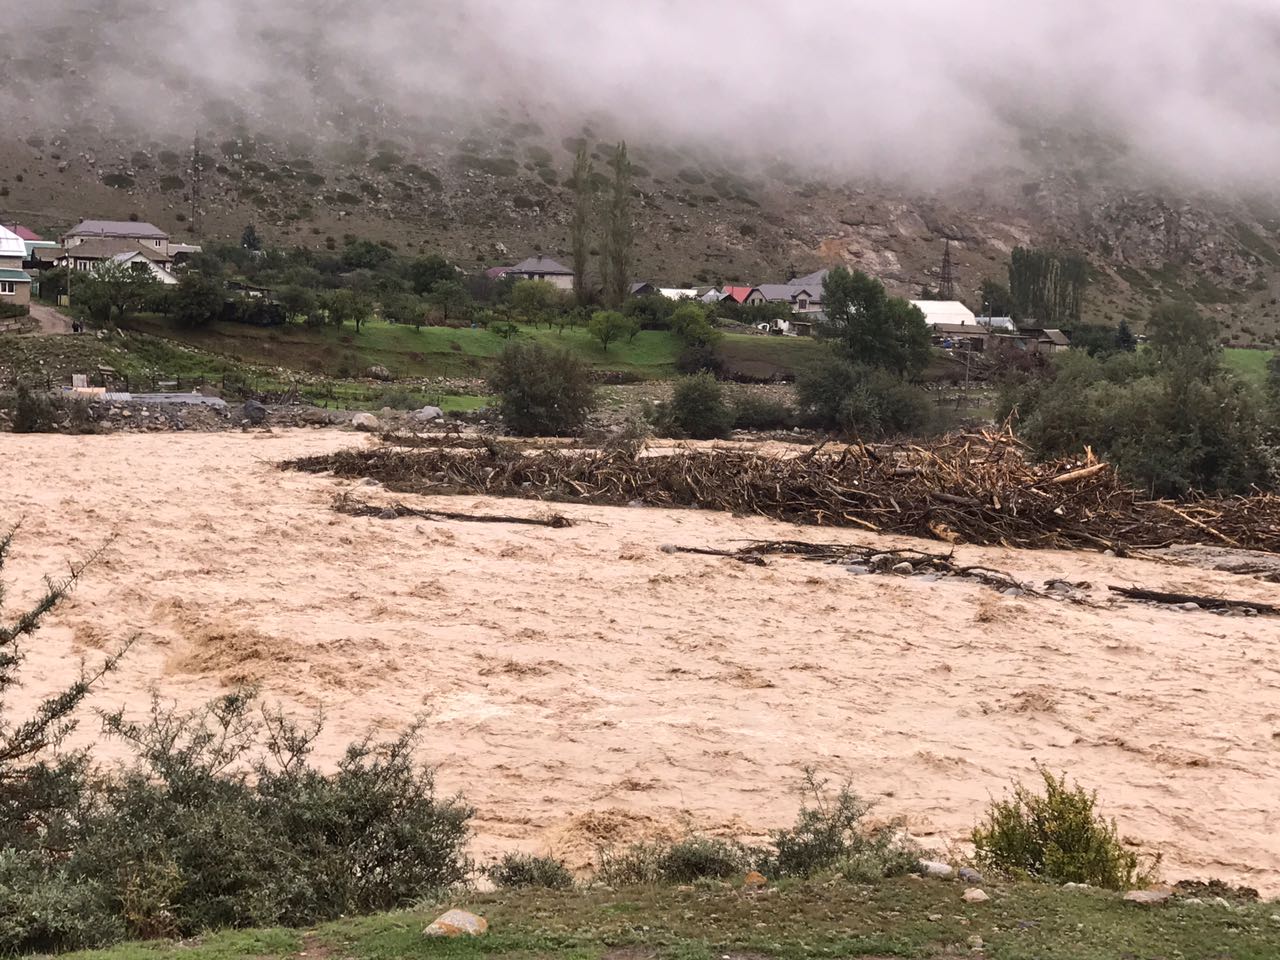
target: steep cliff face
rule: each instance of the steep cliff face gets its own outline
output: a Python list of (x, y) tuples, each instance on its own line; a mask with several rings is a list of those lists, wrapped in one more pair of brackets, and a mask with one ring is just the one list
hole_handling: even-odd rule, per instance
[[(819, 266), (844, 263), (879, 276), (898, 293), (936, 284), (945, 241), (951, 242), (961, 296), (977, 309), (981, 280), (1003, 277), (1009, 253), (1015, 245), (1053, 246), (1085, 253), (1095, 270), (1088, 311), (1099, 322), (1140, 321), (1150, 305), (1166, 297), (1191, 297), (1219, 315), (1232, 340), (1270, 343), (1280, 329), (1280, 215), (1271, 201), (1205, 193), (1150, 182), (1091, 140), (1034, 141), (1018, 162), (933, 191), (902, 189), (878, 181), (826, 182), (782, 163), (762, 166), (731, 156), (634, 144), (638, 275), (674, 284), (778, 281)], [(529, 119), (498, 116), (461, 129), (362, 123), (324, 138), (253, 130), (230, 124), (201, 136), (203, 235), (235, 239), (249, 221), (273, 243), (325, 246), (352, 234), (390, 241), (405, 250), (438, 250), (470, 267), (499, 263), (537, 251), (566, 256), (571, 195), (566, 183), (579, 139)], [(53, 232), (85, 216), (150, 218), (180, 233), (192, 227), (192, 143), (78, 124), (43, 125), (30, 131), (7, 127), (0, 137), (0, 216)], [(608, 162), (608, 138), (587, 131), (600, 171)]]

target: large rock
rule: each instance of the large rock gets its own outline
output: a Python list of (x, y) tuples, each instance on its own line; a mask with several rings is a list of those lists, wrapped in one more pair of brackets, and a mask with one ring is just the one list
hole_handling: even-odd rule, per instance
[(379, 420), (371, 414), (367, 413), (356, 413), (352, 419), (352, 426), (358, 430), (366, 432), (377, 432), (381, 426)]
[(942, 879), (950, 879), (954, 876), (955, 872), (951, 865), (940, 861), (920, 860), (917, 865), (920, 872), (924, 876)]
[(1170, 899), (1172, 895), (1172, 890), (1166, 887), (1158, 887), (1149, 889), (1128, 891), (1123, 897), (1123, 901), (1143, 905), (1153, 905), (1162, 903)]
[(989, 901), (990, 897), (986, 892), (979, 888), (967, 888), (962, 896), (965, 902), (977, 904)]
[(970, 867), (962, 867), (959, 871), (959, 876), (961, 880), (974, 885), (982, 884), (984, 881), (982, 875), (976, 870)]
[(767, 878), (758, 871), (752, 870), (744, 878), (744, 886), (751, 888), (761, 888), (767, 885)]
[(251, 399), (244, 403), (242, 411), (242, 417), (252, 425), (260, 425), (266, 421), (268, 414), (267, 408), (263, 404)]
[(426, 406), (418, 410), (414, 411), (409, 414), (409, 419), (414, 422), (419, 423), (425, 423), (434, 421), (444, 417), (444, 413), (441, 408), (433, 406)]
[(482, 936), (488, 931), (488, 921), (484, 918), (464, 910), (452, 909), (439, 917), (426, 927), (423, 932), (425, 936), (438, 937)]
[(370, 379), (388, 382), (394, 379), (391, 373), (386, 367), (379, 365), (375, 365), (368, 368), (365, 375)]

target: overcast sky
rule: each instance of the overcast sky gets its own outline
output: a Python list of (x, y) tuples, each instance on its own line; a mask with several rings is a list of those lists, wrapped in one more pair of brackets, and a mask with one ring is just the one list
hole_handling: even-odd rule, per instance
[[(444, 110), (464, 117), (499, 105), (576, 127), (586, 117), (612, 115), (620, 132), (638, 141), (665, 139), (804, 161), (854, 174), (890, 176), (905, 171), (934, 175), (1000, 161), (1020, 118), (1049, 126), (1086, 122), (1123, 139), (1141, 160), (1212, 185), (1234, 181), (1266, 186), (1280, 169), (1280, 0), (575, 0), (45, 0), (6, 12), (7, 58), (17, 49), (66, 62), (70, 95), (58, 106), (63, 113), (94, 109), (89, 98), (105, 96), (155, 130), (191, 127), (190, 98), (229, 101), (256, 117), (296, 125), (354, 102), (425, 116)], [(59, 116), (46, 104), (37, 112), (26, 90), (28, 115)], [(57, 87), (45, 83), (38, 91), (47, 99)]]

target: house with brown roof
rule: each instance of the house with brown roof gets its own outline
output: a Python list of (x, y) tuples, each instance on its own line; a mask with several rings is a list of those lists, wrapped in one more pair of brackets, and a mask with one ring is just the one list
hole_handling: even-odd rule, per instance
[(132, 239), (117, 239), (97, 238), (82, 240), (68, 248), (47, 252), (52, 258), (53, 265), (72, 269), (78, 272), (92, 271), (105, 261), (128, 265), (134, 269), (146, 272), (163, 285), (176, 285), (178, 280), (171, 271), (172, 259), (168, 254)]

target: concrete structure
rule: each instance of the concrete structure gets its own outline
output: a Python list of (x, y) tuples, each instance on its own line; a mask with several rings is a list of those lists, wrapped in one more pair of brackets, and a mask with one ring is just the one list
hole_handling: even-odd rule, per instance
[(504, 276), (519, 279), (539, 280), (549, 282), (559, 289), (568, 291), (573, 289), (574, 281), (573, 271), (552, 259), (540, 255), (528, 259), (506, 270)]
[(24, 306), (30, 304), (32, 279), (23, 268), (27, 253), (26, 242), (16, 233), (0, 225), (0, 303), (13, 304)]
[(955, 325), (973, 325), (977, 323), (977, 319), (974, 313), (958, 301), (937, 301), (915, 300), (912, 303), (924, 313), (926, 324), (932, 327), (940, 324)]

